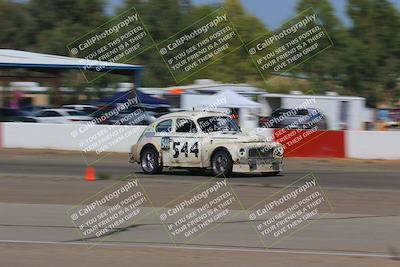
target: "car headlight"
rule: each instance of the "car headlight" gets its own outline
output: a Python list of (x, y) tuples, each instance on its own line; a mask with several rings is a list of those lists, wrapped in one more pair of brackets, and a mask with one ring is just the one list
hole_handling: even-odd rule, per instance
[(246, 155), (246, 150), (244, 148), (240, 148), (239, 151), (239, 153), (238, 153), (240, 157), (245, 157)]
[(279, 146), (275, 148), (274, 151), (275, 155), (279, 157), (283, 156), (284, 152), (284, 148), (281, 146)]

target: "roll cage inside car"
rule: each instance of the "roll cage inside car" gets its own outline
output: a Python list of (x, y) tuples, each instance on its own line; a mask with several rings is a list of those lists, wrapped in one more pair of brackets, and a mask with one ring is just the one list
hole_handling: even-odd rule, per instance
[(158, 122), (155, 126), (155, 132), (184, 133), (207, 133), (220, 131), (239, 132), (241, 131), (239, 126), (228, 116), (223, 116), (219, 115), (217, 116), (212, 116), (200, 117), (196, 119), (191, 117), (185, 116), (178, 116), (167, 118)]

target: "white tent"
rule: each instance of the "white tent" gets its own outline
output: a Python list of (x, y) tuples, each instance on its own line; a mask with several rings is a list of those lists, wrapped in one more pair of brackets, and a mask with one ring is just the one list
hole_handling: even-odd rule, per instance
[(197, 106), (204, 110), (227, 111), (226, 109), (234, 108), (239, 110), (239, 125), (244, 129), (253, 129), (257, 127), (258, 123), (258, 119), (256, 115), (259, 112), (255, 110), (261, 109), (262, 105), (259, 103), (251, 100), (233, 91), (225, 90), (211, 96), (208, 96), (206, 100), (201, 101)]
[(243, 108), (252, 109), (261, 108), (262, 105), (259, 103), (251, 100), (235, 92), (226, 90), (213, 95), (208, 97), (206, 101), (201, 102), (199, 106), (203, 108), (213, 109), (224, 108)]
[(49, 68), (78, 69), (83, 68), (89, 66), (94, 69), (99, 66), (106, 70), (112, 69), (129, 70), (140, 70), (144, 67), (137, 65), (133, 65), (109, 62), (70, 57), (47, 54), (37, 53), (18, 50), (4, 49), (0, 49), (0, 67), (15, 68)]

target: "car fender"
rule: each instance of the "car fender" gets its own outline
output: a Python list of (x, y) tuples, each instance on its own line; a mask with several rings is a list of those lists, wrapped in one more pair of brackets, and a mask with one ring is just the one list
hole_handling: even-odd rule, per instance
[(237, 160), (236, 149), (239, 146), (237, 144), (233, 144), (225, 143), (227, 144), (214, 143), (216, 144), (206, 145), (204, 147), (202, 160), (203, 162), (203, 167), (210, 167), (211, 165), (211, 158), (215, 151), (219, 149), (225, 150), (229, 153), (231, 157), (234, 162)]
[(162, 164), (162, 152), (160, 144), (155, 140), (151, 140), (147, 139), (146, 142), (134, 144), (131, 148), (131, 152), (136, 162), (140, 163), (140, 157), (142, 152), (144, 148), (149, 147), (154, 147), (159, 154), (159, 163)]

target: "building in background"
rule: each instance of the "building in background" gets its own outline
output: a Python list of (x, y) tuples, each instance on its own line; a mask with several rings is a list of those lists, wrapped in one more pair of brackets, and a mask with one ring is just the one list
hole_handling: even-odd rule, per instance
[(262, 111), (261, 115), (268, 116), (274, 109), (281, 108), (293, 109), (304, 105), (308, 108), (318, 108), (326, 117), (329, 130), (363, 130), (367, 128), (366, 124), (374, 121), (374, 110), (366, 107), (366, 99), (362, 97), (350, 96), (340, 96), (333, 92), (329, 92), (325, 95), (304, 95), (298, 91), (292, 91), (292, 94), (278, 94), (266, 93), (258, 97), (259, 101), (262, 105)]
[(310, 99), (314, 100), (305, 107), (319, 109), (326, 116), (329, 130), (362, 130), (370, 128), (366, 126), (374, 121), (374, 109), (367, 108), (365, 98), (354, 96), (341, 96), (334, 92), (329, 92), (325, 95), (306, 95), (299, 91), (293, 91), (289, 94), (278, 94), (265, 92), (265, 90), (246, 84), (225, 84), (206, 79), (202, 80), (196, 80), (194, 84), (176, 87), (158, 88), (143, 88), (146, 93), (162, 95), (171, 102), (171, 106), (179, 109), (186, 110), (199, 109), (204, 108), (204, 102), (211, 106), (218, 100), (218, 95), (222, 92), (233, 92), (236, 94), (228, 96), (230, 102), (224, 105), (230, 109), (234, 104), (235, 100), (239, 99), (246, 103), (245, 99), (254, 103), (248, 107), (237, 107), (237, 114), (242, 128), (252, 127), (258, 116), (263, 117), (270, 116), (273, 111), (279, 108), (293, 109), (298, 107), (305, 103)]

